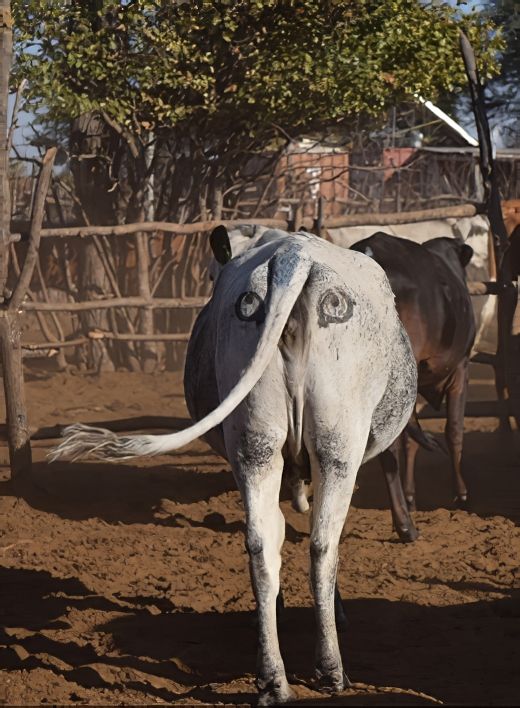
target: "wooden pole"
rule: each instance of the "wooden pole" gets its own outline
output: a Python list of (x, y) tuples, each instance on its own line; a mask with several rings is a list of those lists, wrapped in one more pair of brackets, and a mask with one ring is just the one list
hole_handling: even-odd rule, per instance
[[(204, 231), (210, 231), (218, 225), (224, 225), (230, 229), (243, 224), (262, 225), (272, 228), (287, 229), (287, 221), (278, 219), (254, 219), (219, 220), (210, 220), (184, 224), (158, 221), (152, 222), (142, 222), (105, 226), (72, 226), (42, 229), (42, 237), (86, 237), (94, 235), (104, 236), (131, 235), (143, 232), (147, 233), (161, 231), (165, 233), (170, 233), (184, 235), (192, 235)], [(17, 231), (24, 231), (22, 222), (14, 222)]]
[[(520, 353), (516, 340), (511, 337), (511, 324), (516, 301), (516, 290), (511, 279), (511, 268), (507, 253), (509, 246), (509, 240), (503, 217), (493, 154), (492, 143), (485, 105), (484, 86), (480, 80), (472, 47), (466, 35), (461, 31), (460, 44), (468, 81), (479, 142), (479, 162), (484, 188), (484, 200), (492, 234), (497, 272), (498, 296), (498, 342), (495, 369), (496, 386), (499, 399), (502, 403), (501, 428), (510, 431), (509, 416), (509, 408), (519, 424), (520, 420)], [(509, 403), (505, 400), (506, 390), (509, 398)]]
[(465, 33), (461, 32), (460, 39), (461, 49), (467, 75), (475, 120), (479, 141), (480, 168), (484, 187), (484, 200), (494, 239), (498, 266), (499, 270), (503, 256), (509, 246), (508, 237), (502, 214), (499, 190), (496, 175), (490, 131), (485, 107), (484, 88), (480, 80), (472, 47)]
[[(30, 437), (25, 403), (21, 348), (20, 341), (19, 312), (4, 304), (0, 311), (0, 356), (2, 367), (11, 473), (13, 478), (31, 471), (31, 460)], [(6, 288), (8, 272), (9, 245), (10, 237), (10, 210), (8, 136), (7, 126), (9, 79), (12, 51), (12, 24), (9, 0), (0, 0), (0, 302), (5, 303), (9, 295)]]
[(50, 148), (46, 153), (38, 180), (32, 214), (29, 242), (27, 252), (18, 281), (7, 307), (13, 312), (19, 310), (31, 282), (38, 258), (38, 252), (41, 235), (41, 229), (44, 215), (45, 203), (52, 175), (52, 170), (57, 150), (56, 148)]
[(4, 308), (0, 309), (0, 356), (2, 363), (3, 384), (4, 388), (11, 474), (13, 479), (30, 473), (32, 462), (30, 443), (30, 434), (25, 399), (24, 382), (22, 360), (22, 350), (20, 344), (21, 335), (19, 321), (19, 313)]
[(465, 204), (457, 206), (437, 208), (395, 213), (354, 214), (335, 216), (330, 217), (324, 220), (324, 226), (328, 229), (352, 226), (369, 225), (377, 226), (380, 225), (389, 225), (450, 218), (456, 218), (471, 217), (477, 214), (477, 208), (472, 204)]
[[(75, 237), (84, 238), (94, 236), (128, 236), (138, 233), (154, 233), (158, 231), (166, 233), (189, 236), (209, 231), (221, 224), (229, 228), (245, 225), (257, 225), (285, 230), (292, 226), (288, 221), (277, 219), (243, 218), (244, 219), (203, 221), (183, 224), (168, 222), (139, 222), (130, 224), (108, 225), (69, 226), (52, 228), (42, 228), (41, 238), (68, 238)], [(323, 219), (324, 228), (336, 228), (363, 225), (388, 225), (449, 218), (471, 217), (482, 211), (482, 205), (462, 204), (455, 206), (395, 213), (364, 213), (335, 216)], [(12, 221), (12, 229), (17, 232), (26, 233), (28, 226), (26, 222)], [(315, 221), (309, 217), (302, 217), (299, 226), (304, 226), (308, 229), (312, 229)]]
[(53, 302), (49, 303), (41, 302), (27, 302), (23, 303), (23, 309), (27, 311), (58, 312), (75, 312), (106, 309), (121, 307), (135, 307), (157, 309), (177, 309), (202, 308), (207, 304), (208, 298), (202, 297), (184, 298), (144, 298), (136, 296), (129, 296), (120, 298), (111, 298), (96, 300), (77, 302)]
[(38, 258), (38, 251), (46, 197), (51, 177), (56, 152), (56, 148), (51, 148), (46, 154), (38, 181), (31, 220), (30, 239), (25, 260), (12, 296), (0, 312), (0, 350), (3, 373), (3, 380), (6, 408), (6, 414), (11, 472), (13, 478), (30, 473), (32, 461), (30, 443), (30, 434), (25, 399), (20, 326), (20, 308), (28, 290)]
[(0, 303), (4, 302), (7, 293), (5, 291), (7, 282), (10, 233), (10, 212), (9, 167), (9, 159), (7, 146), (8, 128), (8, 103), (9, 81), (12, 51), (12, 23), (9, 0), (0, 0)]

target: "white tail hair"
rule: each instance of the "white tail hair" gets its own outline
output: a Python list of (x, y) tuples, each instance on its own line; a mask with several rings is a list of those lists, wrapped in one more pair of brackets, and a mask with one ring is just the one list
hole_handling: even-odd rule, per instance
[(292, 242), (283, 250), (278, 251), (272, 259), (272, 278), (269, 286), (266, 316), (255, 354), (236, 385), (227, 396), (213, 411), (196, 423), (181, 431), (165, 435), (117, 435), (106, 429), (77, 424), (66, 427), (63, 432), (64, 440), (47, 455), (51, 462), (61, 459), (75, 460), (82, 459), (120, 460), (140, 456), (152, 456), (169, 452), (186, 445), (218, 425), (241, 403), (261, 377), (272, 358), (291, 312), (305, 284), (313, 263), (299, 245)]

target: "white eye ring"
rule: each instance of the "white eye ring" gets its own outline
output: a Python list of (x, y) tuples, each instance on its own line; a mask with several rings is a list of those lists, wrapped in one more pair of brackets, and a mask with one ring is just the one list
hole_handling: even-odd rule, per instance
[(263, 302), (259, 295), (252, 291), (247, 291), (249, 292), (242, 293), (236, 302), (235, 307), (235, 311), (238, 318), (244, 321), (249, 321), (254, 320), (259, 322), (264, 320)]

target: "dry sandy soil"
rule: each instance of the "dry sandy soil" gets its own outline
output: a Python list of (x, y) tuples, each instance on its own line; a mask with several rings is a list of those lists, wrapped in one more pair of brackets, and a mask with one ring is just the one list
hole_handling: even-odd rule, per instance
[[(254, 703), (255, 633), (253, 605), (243, 538), (243, 511), (227, 464), (199, 441), (179, 454), (121, 465), (44, 463), (49, 441), (34, 443), (34, 478), (15, 484), (9, 480), (6, 449), (0, 451), (0, 704), (66, 703), (117, 704), (182, 703)], [(289, 677), (301, 704), (362, 705), (426, 705), (440, 702), (471, 705), (516, 705), (520, 697), (520, 531), (520, 461), (517, 437), (495, 433), (496, 420), (468, 420), (466, 443), (466, 470), (472, 493), (472, 512), (451, 510), (448, 462), (441, 454), (419, 453), (417, 523), (421, 536), (414, 545), (401, 545), (392, 531), (383, 479), (376, 463), (363, 468), (342, 544), (339, 580), (350, 625), (340, 639), (353, 689), (334, 699), (315, 692), (312, 682), (314, 620), (308, 581), (308, 518), (293, 513), (287, 500), (281, 502), (288, 522), (284, 552), (283, 587), (287, 606), (279, 635)], [(175, 416), (185, 425), (186, 414), (179, 375), (141, 376), (123, 373), (101, 378), (44, 373), (34, 368), (27, 378), (33, 426), (155, 415)], [(473, 390), (474, 396), (490, 390), (485, 381)]]

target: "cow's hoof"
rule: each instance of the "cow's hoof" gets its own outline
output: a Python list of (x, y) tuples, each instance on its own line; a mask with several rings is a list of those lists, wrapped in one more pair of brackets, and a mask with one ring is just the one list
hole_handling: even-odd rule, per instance
[(406, 501), (407, 507), (409, 512), (414, 512), (417, 510), (416, 507), (416, 501), (415, 496), (406, 496)]
[(317, 686), (318, 690), (325, 693), (335, 694), (340, 693), (346, 689), (351, 687), (351, 682), (342, 668), (334, 670), (324, 671), (316, 668)]
[(415, 541), (419, 536), (419, 532), (413, 524), (406, 527), (398, 527), (396, 528), (400, 541), (404, 543), (411, 543)]
[(285, 677), (274, 679), (270, 682), (261, 688), (258, 701), (258, 706), (268, 706), (284, 704), (294, 700), (295, 696)]

